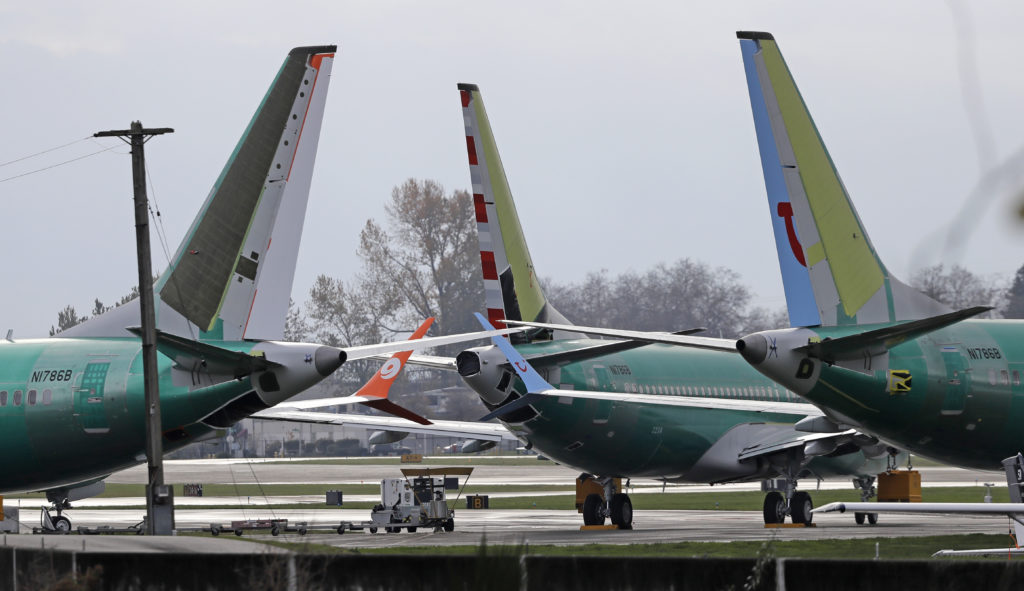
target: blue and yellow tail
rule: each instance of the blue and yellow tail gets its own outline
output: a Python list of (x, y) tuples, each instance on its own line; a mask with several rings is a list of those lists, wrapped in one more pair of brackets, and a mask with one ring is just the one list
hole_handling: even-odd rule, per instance
[(949, 308), (906, 285), (890, 274), (878, 256), (853, 206), (831, 158), (772, 35), (761, 32), (737, 32), (740, 41), (776, 244), (792, 326), (826, 326), (870, 324), (921, 319), (948, 312)]

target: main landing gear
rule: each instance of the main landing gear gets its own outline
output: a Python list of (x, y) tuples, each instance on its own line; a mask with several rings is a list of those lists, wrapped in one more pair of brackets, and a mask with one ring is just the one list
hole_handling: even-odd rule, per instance
[[(876, 489), (873, 485), (875, 481), (875, 477), (871, 476), (865, 476), (852, 479), (854, 486), (860, 489), (861, 502), (869, 502), (872, 498), (876, 496)], [(878, 521), (878, 513), (872, 513), (854, 512), (854, 517), (856, 525), (863, 525), (866, 520), (869, 525), (876, 525)]]
[(813, 517), (812, 511), (813, 505), (810, 494), (804, 491), (796, 491), (797, 477), (800, 473), (805, 462), (802, 454), (788, 453), (783, 461), (776, 465), (778, 470), (783, 474), (783, 478), (762, 481), (762, 491), (767, 492), (763, 506), (763, 516), (765, 525), (783, 524), (788, 515), (794, 524), (811, 525)]
[[(809, 492), (794, 490), (797, 482), (786, 480), (782, 491), (772, 490), (766, 495), (763, 507), (763, 516), (765, 525), (784, 523), (787, 516), (791, 516), (792, 524), (811, 524), (813, 517), (811, 511), (814, 507)], [(773, 482), (765, 480), (765, 484)]]
[(621, 529), (632, 529), (633, 517), (632, 503), (628, 495), (619, 491), (615, 479), (608, 477), (597, 477), (584, 474), (578, 479), (582, 482), (590, 481), (597, 484), (603, 488), (603, 499), (601, 494), (593, 493), (587, 494), (584, 500), (582, 510), (585, 526), (597, 526), (604, 525), (606, 520), (610, 518), (612, 524)]

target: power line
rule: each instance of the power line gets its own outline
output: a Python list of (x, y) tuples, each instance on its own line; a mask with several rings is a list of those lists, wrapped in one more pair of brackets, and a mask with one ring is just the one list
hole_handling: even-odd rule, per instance
[(19, 162), (54, 151), (63, 148), (73, 145), (86, 140), (90, 140), (92, 138), (88, 136), (62, 145), (51, 148), (13, 160), (1, 163), (0, 162), (0, 167), (2, 167)]
[(0, 183), (6, 182), (12, 180), (48, 170), (74, 162), (112, 150), (121, 146), (115, 145), (108, 148), (94, 152), (68, 160), (48, 166), (27, 172), (2, 179), (0, 179)]

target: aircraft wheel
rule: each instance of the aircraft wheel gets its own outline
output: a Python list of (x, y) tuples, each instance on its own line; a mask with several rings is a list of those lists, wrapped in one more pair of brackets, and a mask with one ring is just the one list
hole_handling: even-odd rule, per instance
[(219, 527), (215, 527), (211, 528), (210, 533), (214, 536), (219, 536), (220, 532), (221, 531)]
[(278, 536), (280, 533), (279, 527), (275, 526), (271, 528), (271, 532), (270, 532), (272, 536)]
[(407, 528), (409, 533), (414, 533), (417, 531), (417, 527), (413, 526), (411, 526)]
[(611, 521), (621, 529), (632, 529), (633, 511), (631, 501), (628, 495), (623, 493), (617, 493), (612, 496), (610, 505)]
[(240, 528), (238, 528), (234, 530), (234, 534), (239, 537), (241, 537), (243, 534), (243, 530)]
[(337, 531), (338, 535), (344, 535), (346, 528), (343, 526), (339, 526), (336, 531)]
[(865, 513), (859, 512), (854, 513), (854, 518), (857, 525), (863, 525), (865, 521)]
[(307, 532), (307, 528), (305, 527), (298, 527), (297, 532), (300, 536), (304, 536)]
[(67, 517), (63, 516), (58, 516), (52, 519), (53, 526), (56, 531), (63, 534), (69, 533), (71, 530), (71, 521)]
[(455, 527), (454, 520), (450, 518), (444, 522), (443, 527), (444, 531), (448, 532), (452, 532), (453, 531)]
[(589, 494), (585, 499), (583, 506), (583, 514), (584, 524), (589, 526), (596, 525), (603, 525), (605, 521), (605, 516), (603, 513), (603, 501), (600, 495), (596, 494)]
[(378, 529), (377, 527), (370, 527), (369, 529), (369, 533), (373, 534), (377, 533)]
[(774, 491), (767, 494), (764, 501), (763, 510), (764, 524), (770, 524), (783, 523), (785, 518), (785, 512), (786, 506), (784, 497), (778, 492)]
[(869, 525), (876, 525), (878, 521), (878, 514), (876, 513), (867, 513), (867, 520)]
[(812, 511), (813, 506), (810, 494), (801, 490), (793, 494), (790, 506), (791, 519), (794, 524), (811, 524), (813, 517)]

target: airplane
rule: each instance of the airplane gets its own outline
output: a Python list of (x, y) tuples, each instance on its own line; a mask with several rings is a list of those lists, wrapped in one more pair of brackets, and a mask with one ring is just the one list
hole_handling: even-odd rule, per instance
[(1024, 397), (1020, 379), (1024, 368), (1024, 322), (973, 318), (992, 308), (982, 305), (955, 311), (893, 277), (874, 248), (771, 33), (738, 32), (792, 328), (753, 333), (738, 340), (707, 339), (595, 328), (590, 333), (724, 351), (737, 350), (752, 367), (822, 409), (824, 415), (804, 427), (819, 433), (841, 432), (852, 428), (916, 454), (960, 467), (993, 470), (1001, 459), (1016, 454), (1020, 447), (1017, 408)]
[[(288, 55), (169, 266), (155, 287), (159, 383), (165, 451), (172, 451), (209, 436), (258, 411), (269, 408), (327, 378), (347, 360), (462, 341), (490, 335), (451, 336), (343, 348), (281, 341), (331, 70), (337, 46), (296, 47)], [(0, 445), (7, 451), (0, 458), (0, 492), (44, 491), (58, 516), (48, 519), (59, 531), (70, 531), (71, 521), (61, 514), (73, 501), (102, 493), (106, 475), (146, 461), (141, 341), (136, 334), (140, 316), (137, 299), (49, 338), (0, 341)]]
[[(824, 416), (818, 409), (747, 367), (738, 356), (660, 346), (644, 346), (646, 341), (585, 339), (546, 298), (532, 261), (478, 87), (471, 84), (459, 84), (484, 279), (487, 317), (491, 324), (514, 320), (559, 324), (558, 330), (543, 329), (509, 336), (511, 343), (557, 391), (541, 398), (527, 396), (535, 389), (516, 377), (505, 356), (495, 345), (464, 350), (455, 358), (458, 372), (491, 412), (483, 419), (498, 418), (528, 447), (558, 462), (579, 469), (604, 488), (603, 499), (589, 501), (583, 517), (585, 525), (599, 525), (607, 518), (620, 527), (629, 527), (632, 501), (613, 485), (617, 477), (649, 477), (671, 482), (715, 483), (765, 480), (764, 523), (780, 523), (788, 516), (796, 523), (810, 522), (810, 494), (795, 489), (798, 478), (854, 475), (863, 496), (870, 496), (873, 474), (882, 471), (891, 457), (889, 445), (852, 429), (824, 434), (804, 432), (801, 426)], [(685, 336), (698, 341), (705, 337)]]

